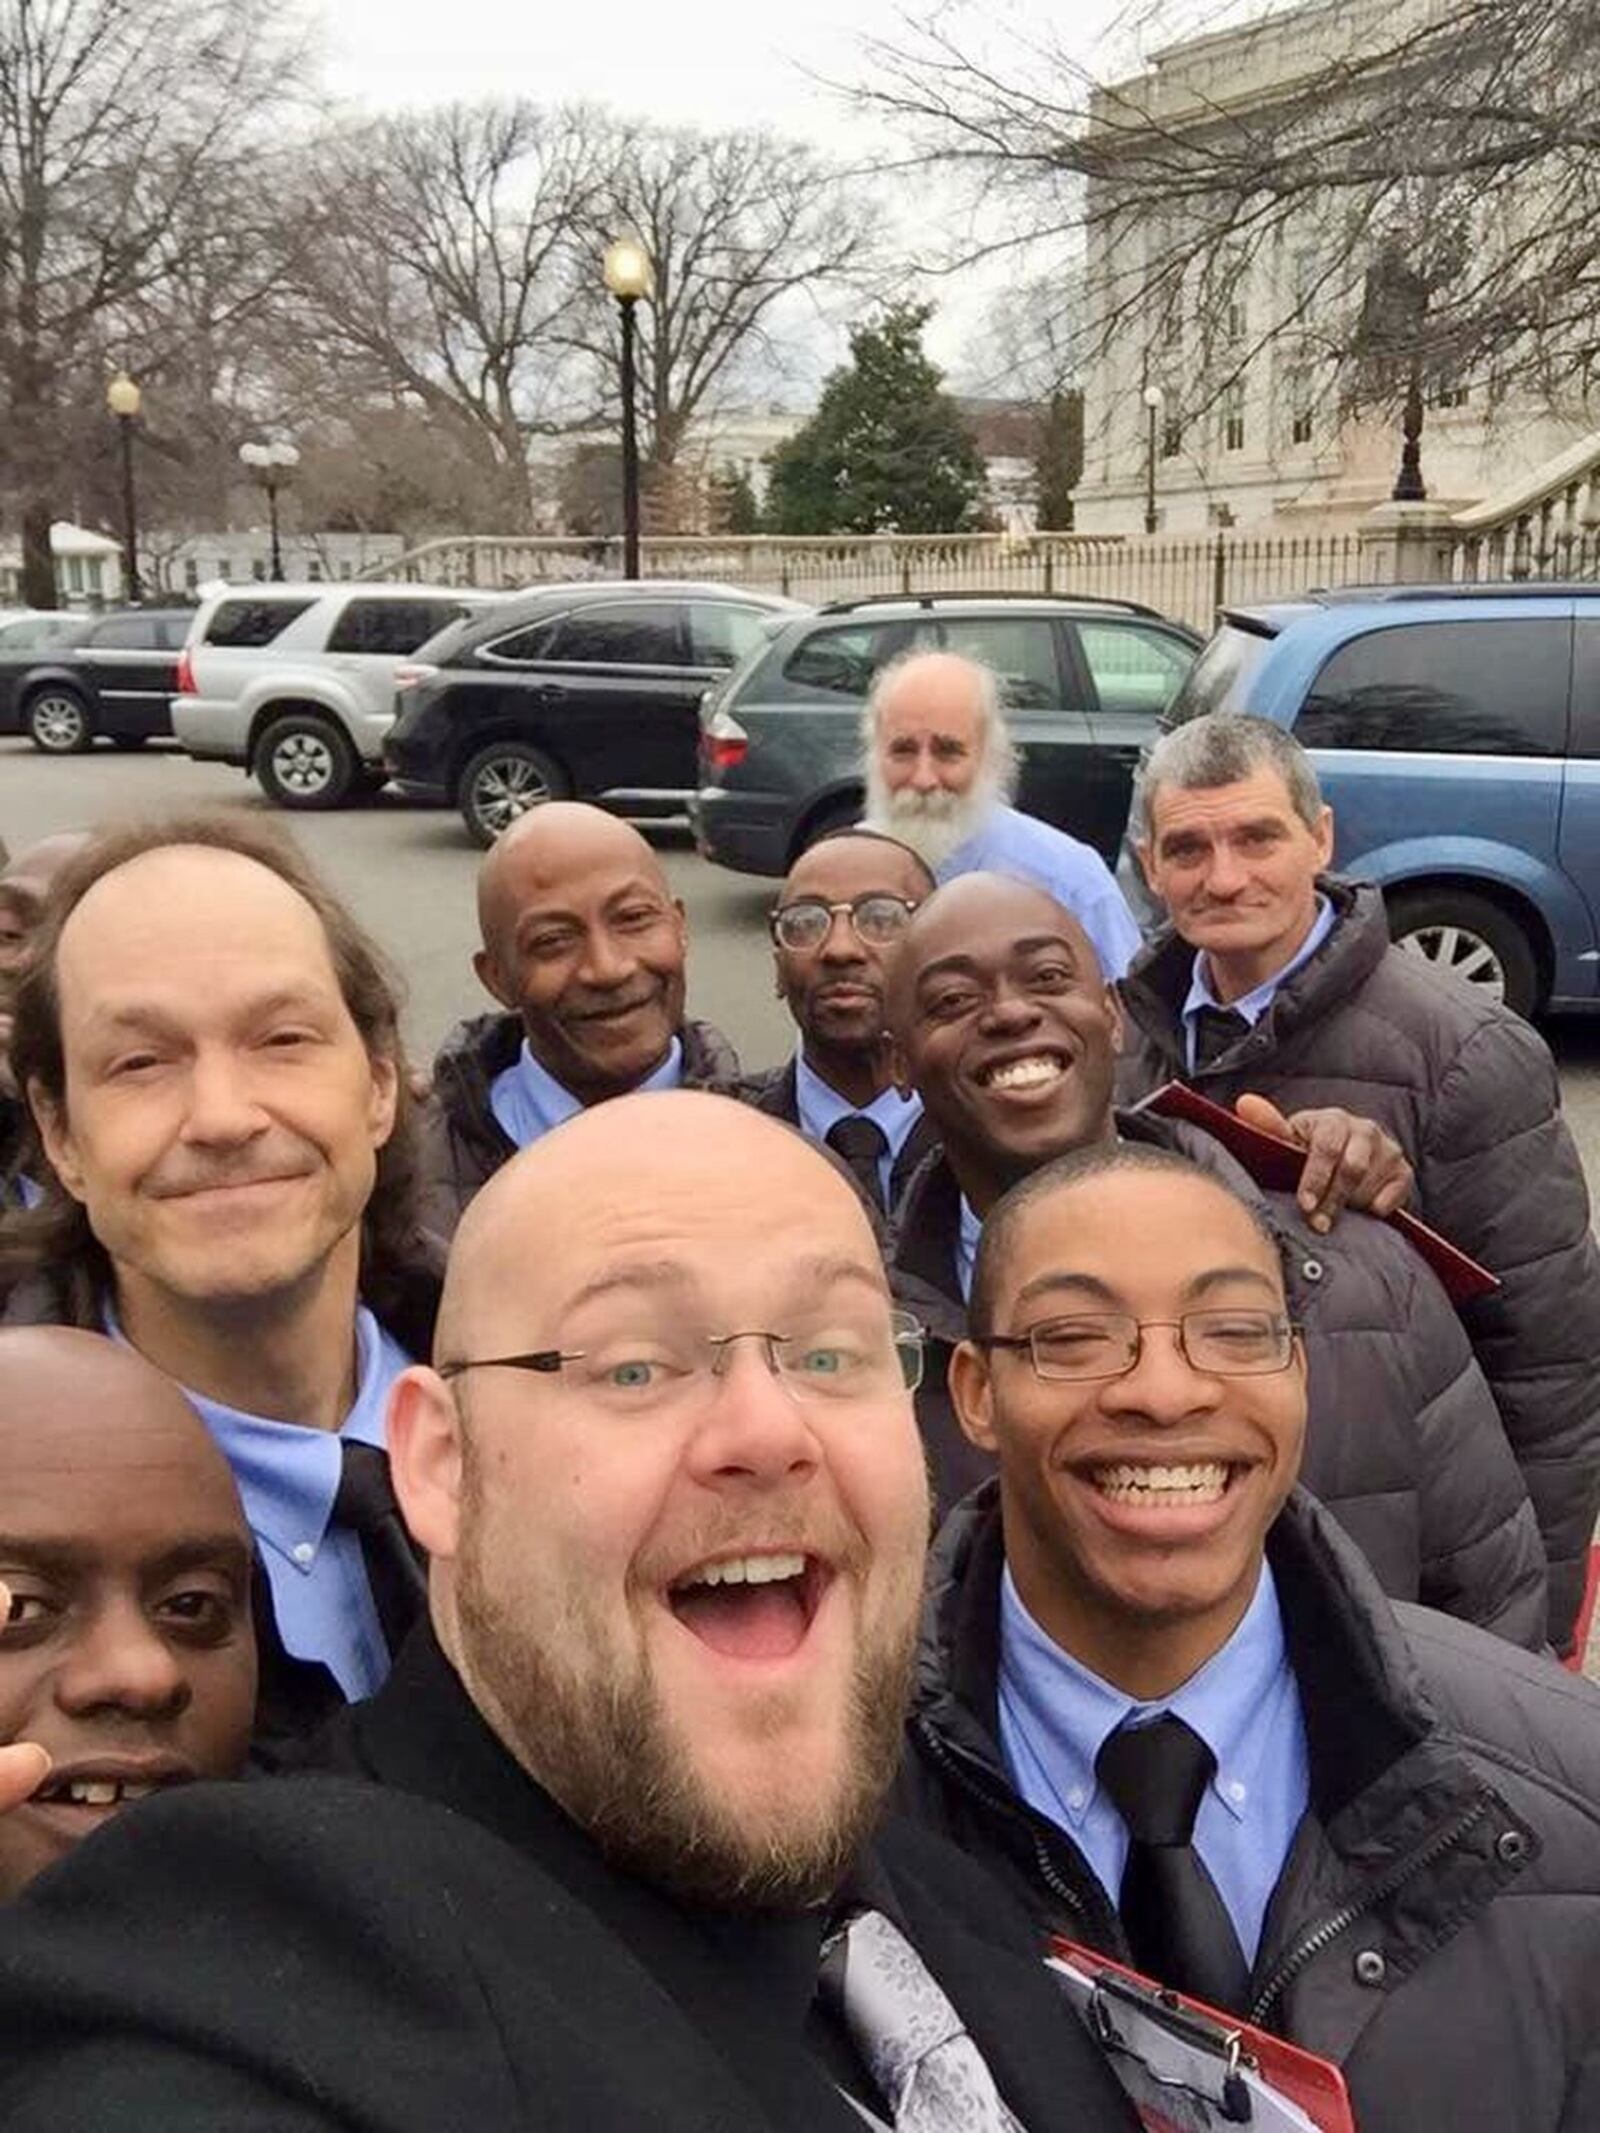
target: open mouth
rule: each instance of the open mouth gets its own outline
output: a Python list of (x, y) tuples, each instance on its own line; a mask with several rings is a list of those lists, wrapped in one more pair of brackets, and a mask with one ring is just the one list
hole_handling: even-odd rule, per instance
[(174, 1768), (146, 1771), (135, 1771), (108, 1766), (102, 1768), (70, 1767), (52, 1772), (28, 1804), (83, 1814), (86, 1822), (118, 1810), (124, 1806), (191, 1779), (191, 1772)]
[(1111, 1502), (1155, 1509), (1198, 1507), (1221, 1502), (1240, 1469), (1221, 1461), (1209, 1461), (1174, 1464), (1144, 1464), (1125, 1461), (1089, 1469), (1088, 1478), (1099, 1493)]
[(1025, 1055), (1012, 1057), (981, 1069), (976, 1077), (979, 1086), (1000, 1093), (1030, 1093), (1055, 1086), (1069, 1071), (1071, 1063), (1066, 1053), (1058, 1049), (1046, 1048)]
[(666, 1598), (676, 1620), (718, 1655), (743, 1660), (779, 1660), (791, 1657), (802, 1646), (833, 1572), (820, 1558), (791, 1550), (726, 1557), (700, 1564), (672, 1583)]

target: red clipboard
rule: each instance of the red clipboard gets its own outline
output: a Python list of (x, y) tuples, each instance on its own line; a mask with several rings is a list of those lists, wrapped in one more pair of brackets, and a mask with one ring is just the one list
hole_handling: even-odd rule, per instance
[[(1198, 1125), (1231, 1152), (1258, 1185), (1270, 1191), (1292, 1192), (1297, 1188), (1307, 1152), (1297, 1143), (1252, 1124), (1183, 1083), (1172, 1079), (1129, 1108)], [(1382, 1218), (1406, 1240), (1436, 1275), (1450, 1300), (1457, 1307), (1496, 1292), (1502, 1287), (1498, 1277), (1404, 1209)]]
[[(1071, 1997), (1105, 2049), (1148, 2133), (1206, 2133), (1235, 2124), (1260, 2124), (1276, 2106), (1279, 2124), (1295, 2124), (1295, 2113), (1316, 2133), (1359, 2133), (1344, 2077), (1338, 2065), (1228, 2014), (1174, 1992), (1103, 1955), (1058, 1936), (1051, 1941), (1051, 1956), (1063, 1981), (1080, 1981), (1090, 1988), (1086, 1997), (1075, 1985)], [(1158, 2032), (1172, 2040), (1175, 2056), (1165, 2067), (1166, 2079), (1150, 2080), (1151, 2067), (1133, 2051), (1142, 2031), (1145, 2037)], [(1199, 2070), (1192, 2080), (1172, 2078), (1184, 2063)], [(1233, 2110), (1228, 2108), (1230, 2074), (1236, 2084)]]

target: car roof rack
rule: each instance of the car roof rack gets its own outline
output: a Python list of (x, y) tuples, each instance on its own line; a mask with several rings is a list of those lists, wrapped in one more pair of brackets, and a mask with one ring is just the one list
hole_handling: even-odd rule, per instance
[(900, 605), (931, 612), (937, 605), (955, 602), (995, 602), (1026, 601), (1040, 604), (1071, 605), (1112, 610), (1157, 620), (1168, 620), (1161, 611), (1143, 602), (1115, 597), (1082, 593), (1005, 588), (1001, 589), (964, 589), (941, 592), (882, 592), (825, 602), (816, 611), (820, 614), (839, 614), (873, 606)]
[(1330, 588), (1317, 587), (1297, 597), (1335, 606), (1371, 602), (1398, 603), (1417, 601), (1583, 597), (1600, 597), (1600, 581), (1492, 581), (1359, 585)]

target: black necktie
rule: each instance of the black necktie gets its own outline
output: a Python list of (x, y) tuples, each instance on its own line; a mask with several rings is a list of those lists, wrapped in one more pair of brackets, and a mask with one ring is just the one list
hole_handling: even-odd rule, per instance
[(1123, 1728), (1109, 1737), (1097, 1757), (1096, 1773), (1129, 1829), (1130, 1843), (1118, 1905), (1136, 1967), (1164, 1984), (1225, 2010), (1244, 2011), (1250, 1976), (1226, 1908), (1192, 1841), (1195, 1817), (1216, 1762), (1208, 1746), (1180, 1719), (1168, 1713), (1149, 1725)]
[(843, 1158), (870, 1204), (880, 1211), (884, 1211), (884, 1198), (881, 1186), (880, 1161), (888, 1152), (888, 1137), (873, 1120), (861, 1114), (853, 1114), (837, 1121), (825, 1135), (826, 1144)]
[(392, 1658), (426, 1605), (426, 1577), (417, 1552), (405, 1528), (391, 1487), (388, 1457), (382, 1449), (351, 1439), (341, 1438), (342, 1475), (332, 1514), (334, 1523), (354, 1531), (359, 1537), (364, 1563), (380, 1624)]
[(1208, 1067), (1220, 1059), (1250, 1032), (1251, 1026), (1247, 1018), (1235, 1010), (1201, 1005), (1194, 1015), (1194, 1065), (1197, 1070)]

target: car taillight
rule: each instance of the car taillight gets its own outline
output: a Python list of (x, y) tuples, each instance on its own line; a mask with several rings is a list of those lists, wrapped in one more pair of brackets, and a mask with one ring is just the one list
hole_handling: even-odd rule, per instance
[(175, 692), (181, 694), (197, 694), (197, 690), (191, 654), (186, 647), (181, 653), (177, 663), (175, 685)]
[(394, 685), (397, 691), (402, 691), (434, 677), (439, 670), (435, 665), (424, 663), (408, 663), (397, 666), (394, 673)]
[(749, 735), (730, 714), (717, 709), (703, 724), (700, 739), (700, 752), (702, 764), (708, 773), (720, 773), (737, 766), (745, 760), (749, 749)]

